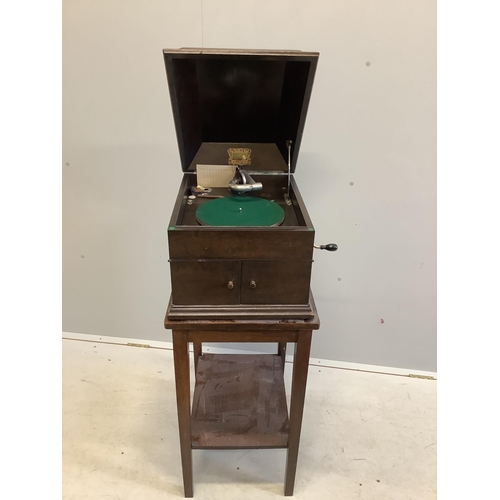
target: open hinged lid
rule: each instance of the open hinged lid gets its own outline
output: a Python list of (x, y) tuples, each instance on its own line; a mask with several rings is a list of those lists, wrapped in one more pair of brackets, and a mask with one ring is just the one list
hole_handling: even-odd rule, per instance
[(182, 167), (183, 171), (196, 171), (196, 164), (229, 164), (228, 149), (248, 148), (252, 150), (248, 170), (287, 171), (288, 159), (287, 141), (291, 140), (291, 171), (294, 172), (302, 136), (319, 53), (295, 51), (274, 51), (215, 49), (184, 49), (174, 50), (164, 49), (164, 56)]

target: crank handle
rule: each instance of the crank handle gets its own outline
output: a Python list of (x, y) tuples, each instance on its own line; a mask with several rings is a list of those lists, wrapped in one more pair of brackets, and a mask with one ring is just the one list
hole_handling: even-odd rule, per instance
[(314, 248), (331, 251), (337, 251), (339, 245), (332, 243), (329, 244), (323, 245), (314, 245)]

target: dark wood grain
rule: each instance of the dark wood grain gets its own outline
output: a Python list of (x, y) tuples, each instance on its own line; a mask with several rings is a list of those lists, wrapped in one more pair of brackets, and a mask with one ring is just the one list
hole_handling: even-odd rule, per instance
[[(290, 197), (293, 204), (285, 205), (283, 195), (286, 191), (287, 175), (257, 176), (266, 187), (263, 194), (271, 198), (278, 197), (277, 201), (285, 212), (285, 221), (279, 227), (218, 227), (200, 226), (196, 221), (196, 210), (199, 205), (208, 201), (197, 199), (189, 206), (187, 200), (191, 187), (196, 184), (196, 175), (185, 174), (173, 212), (168, 231), (169, 255), (173, 301), (169, 310), (170, 319), (275, 318), (311, 318), (311, 309), (308, 303), (314, 240), (315, 232), (296, 184), (292, 178)], [(248, 289), (249, 275), (259, 280), (256, 289)], [(235, 286), (230, 289), (225, 288), (230, 280)], [(241, 272), (235, 271), (238, 265)]]
[[(237, 310), (233, 310), (233, 317), (229, 316), (225, 319), (211, 319), (210, 316), (206, 317), (190, 319), (178, 319), (169, 315), (172, 308), (171, 300), (168, 306), (164, 321), (164, 325), (166, 329), (183, 329), (203, 331), (215, 331), (219, 330), (239, 332), (243, 331), (308, 330), (317, 330), (320, 326), (320, 322), (316, 307), (312, 293), (310, 293), (309, 305), (311, 312), (311, 317), (307, 319), (301, 319), (281, 317), (265, 319), (265, 317), (254, 319), (238, 318)], [(209, 312), (210, 308), (206, 310)]]
[(180, 320), (232, 320), (236, 321), (247, 320), (253, 320), (258, 317), (263, 320), (270, 319), (280, 319), (284, 321), (292, 321), (297, 319), (314, 320), (314, 314), (310, 304), (249, 304), (227, 305), (177, 305), (170, 302), (167, 312), (168, 319), (173, 321)]
[(182, 330), (172, 332), (175, 375), (178, 419), (180, 440), (182, 469), (185, 497), (189, 498), (193, 497), (193, 477), (192, 462), (190, 412), (190, 383), (187, 332)]
[(284, 370), (286, 358), (286, 354), (287, 344), (286, 342), (279, 342), (278, 345), (278, 352), (277, 354), (281, 357), (282, 361), (282, 365), (283, 369)]
[(295, 480), (302, 421), (306, 389), (312, 332), (301, 332), (296, 345), (294, 359), (292, 384), (290, 406), (290, 423), (289, 440), (286, 465), (285, 480), (285, 496), (292, 496), (293, 494)]
[(287, 446), (288, 436), (288, 419), (281, 357), (273, 355), (222, 355), (204, 354), (199, 360), (198, 364), (193, 402), (192, 421), (192, 448), (278, 448)]
[[(192, 469), (191, 448), (212, 448), (216, 449), (245, 448), (273, 448), (288, 447), (285, 480), (285, 495), (293, 495), (295, 480), (312, 331), (310, 321), (227, 321), (184, 321), (172, 322), (167, 320), (166, 326), (173, 328), (174, 351), (183, 473), (186, 496), (192, 496)], [(278, 342), (278, 353), (267, 355), (200, 355), (202, 342)], [(296, 353), (294, 359), (290, 414), (286, 425), (286, 399), (284, 395), (283, 369), (287, 342), (296, 342)], [(184, 420), (190, 415), (189, 403), (189, 381), (187, 344), (193, 341), (197, 371), (197, 385), (193, 405), (193, 419)], [(318, 328), (319, 322), (315, 308), (315, 321), (312, 326)], [(264, 425), (258, 418), (268, 415)]]
[(201, 305), (240, 304), (240, 261), (224, 260), (210, 260), (194, 261), (171, 261), (172, 300), (174, 304), (195, 305)]
[(319, 54), (296, 51), (223, 51), (219, 49), (181, 50), (164, 49), (164, 57), (171, 98), (172, 107), (183, 171), (193, 167), (192, 161), (201, 142), (238, 142), (279, 143), (283, 163), (286, 162), (286, 149), (280, 144), (289, 139), (293, 140), (292, 173), (295, 169)]
[(255, 170), (264, 171), (269, 170), (278, 171), (276, 170), (287, 171), (287, 165), (285, 160), (277, 147), (275, 143), (248, 143), (250, 142), (230, 143), (222, 141), (220, 142), (205, 142), (201, 144), (188, 170), (196, 171), (196, 164), (221, 165), (228, 164), (228, 155), (227, 150), (230, 148), (251, 148), (252, 161), (251, 165), (244, 167), (248, 170)]
[[(284, 495), (293, 495), (312, 330), (319, 329), (319, 318), (309, 290), (315, 231), (295, 181), (291, 176), (290, 200), (284, 196), (288, 190), (287, 141), (291, 141), (291, 172), (295, 171), (319, 54), (296, 51), (262, 51), (223, 49), (181, 49), (163, 51), (182, 168), (184, 174), (169, 224), (168, 237), (172, 284), (172, 294), (163, 326), (172, 330), (180, 442), (185, 497), (193, 497), (192, 448), (288, 447)], [(197, 224), (196, 211), (208, 198), (187, 199), (198, 180), (194, 172), (197, 164), (226, 164), (227, 148), (238, 145), (252, 148), (252, 163), (248, 169), (260, 172), (250, 174), (264, 186), (261, 192), (249, 194), (276, 201), (286, 213), (281, 226), (263, 228), (203, 227)], [(202, 353), (202, 342), (278, 342), (277, 355), (210, 355)], [(283, 376), (287, 341), (296, 343), (293, 373), (290, 416), (287, 412)], [(191, 416), (188, 342), (193, 342), (196, 385)]]
[(199, 359), (199, 358), (202, 354), (202, 343), (200, 342), (195, 342), (197, 341), (193, 342), (193, 349), (194, 359), (195, 371), (196, 371)]
[(309, 300), (309, 290), (312, 260), (291, 259), (283, 260), (250, 260), (242, 261), (241, 284), (241, 293), (240, 300), (241, 304), (307, 304)]
[[(254, 181), (261, 182), (263, 186), (262, 190), (244, 195), (273, 200), (285, 211), (285, 221), (277, 228), (263, 228), (268, 232), (276, 229), (287, 231), (305, 230), (310, 231), (313, 225), (310, 219), (296, 183), (292, 175), (289, 196), (292, 205), (286, 204), (284, 195), (287, 191), (288, 177), (285, 173), (278, 175), (273, 174), (269, 175), (261, 174), (259, 170), (248, 168)], [(191, 188), (197, 186), (197, 176), (193, 173), (188, 173), (183, 176), (170, 221), (169, 228), (190, 231), (201, 227), (196, 219), (196, 211), (199, 206), (210, 201), (212, 199), (199, 197), (193, 200), (191, 204), (187, 204), (187, 198), (191, 193)], [(214, 187), (211, 194), (218, 196), (228, 196), (230, 193), (228, 188)], [(227, 228), (212, 228), (224, 232)], [(255, 231), (260, 228), (250, 228)]]
[(168, 230), (169, 255), (171, 260), (180, 259), (304, 259), (312, 259), (314, 239), (314, 230), (306, 228), (281, 227), (259, 228), (216, 228), (208, 226), (178, 227)]
[(299, 335), (297, 331), (285, 330), (287, 331), (259, 331), (251, 332), (243, 331), (239, 332), (227, 331), (189, 331), (188, 336), (188, 340), (191, 342), (210, 342), (237, 343), (248, 342), (252, 343), (269, 342), (296, 342)]

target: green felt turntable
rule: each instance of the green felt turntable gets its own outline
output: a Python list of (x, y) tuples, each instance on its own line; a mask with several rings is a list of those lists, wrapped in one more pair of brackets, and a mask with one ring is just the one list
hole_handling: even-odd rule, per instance
[(285, 213), (283, 209), (275, 202), (251, 196), (237, 196), (232, 196), (215, 199), (202, 204), (196, 209), (196, 218), (199, 223), (204, 226), (225, 227), (269, 227), (278, 226), (284, 221)]

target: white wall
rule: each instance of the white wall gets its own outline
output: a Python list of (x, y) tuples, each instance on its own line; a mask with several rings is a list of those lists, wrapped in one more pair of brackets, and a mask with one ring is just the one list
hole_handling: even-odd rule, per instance
[(182, 176), (161, 50), (188, 46), (314, 50), (321, 53), (296, 173), (298, 183), (316, 229), (318, 243), (337, 242), (338, 253), (315, 252), (312, 285), (323, 327), (313, 336), (313, 357), (378, 365), (436, 371), (436, 11), (435, 0), (252, 1), (208, 0), (63, 0), (63, 231), (63, 327), (65, 331), (169, 341), (171, 335), (161, 327), (170, 289), (165, 231)]

